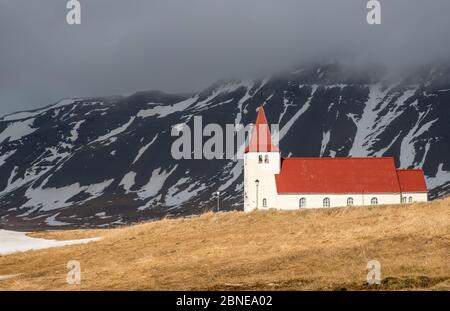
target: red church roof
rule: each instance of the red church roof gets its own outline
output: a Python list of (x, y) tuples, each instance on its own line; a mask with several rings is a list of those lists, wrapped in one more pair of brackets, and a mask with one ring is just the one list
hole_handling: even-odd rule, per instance
[(254, 126), (249, 144), (245, 150), (245, 152), (268, 152), (279, 151), (278, 147), (273, 144), (269, 127), (263, 106), (261, 105), (259, 108), (255, 126)]
[(427, 192), (427, 188), (424, 176), (423, 171), (419, 169), (398, 169), (397, 172), (399, 180), (400, 186), (402, 192)]
[(360, 193), (364, 192), (379, 193), (400, 193), (400, 187), (395, 166), (394, 159), (389, 157), (375, 158), (343, 158), (288, 158), (282, 159), (280, 174), (275, 175), (276, 179), (276, 184), (278, 193)]

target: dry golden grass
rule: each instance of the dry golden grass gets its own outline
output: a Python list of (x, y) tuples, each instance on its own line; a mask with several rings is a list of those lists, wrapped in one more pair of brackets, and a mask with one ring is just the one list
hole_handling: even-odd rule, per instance
[[(298, 290), (323, 289), (427, 289), (450, 290), (450, 199), (420, 204), (289, 211), (258, 211), (249, 213), (235, 212), (214, 214), (210, 213), (189, 219), (164, 220), (116, 229), (61, 231), (33, 233), (34, 236), (56, 239), (69, 239), (102, 236), (102, 240), (87, 244), (27, 252), (0, 257), (0, 275), (21, 275), (0, 281), (0, 289), (7, 290), (193, 290), (289, 289)], [(367, 262), (375, 258), (381, 262), (382, 284), (377, 287), (366, 286)], [(70, 260), (81, 261), (82, 279), (81, 285), (66, 285), (66, 263)]]

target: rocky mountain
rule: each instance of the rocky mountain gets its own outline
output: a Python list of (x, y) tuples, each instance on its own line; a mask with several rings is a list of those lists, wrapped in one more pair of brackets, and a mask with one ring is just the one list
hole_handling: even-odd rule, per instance
[(350, 71), (334, 63), (321, 66), (311, 66), (253, 81), (221, 81), (196, 94), (168, 94), (156, 91), (142, 92), (127, 96), (81, 99), (66, 99), (41, 109), (10, 114), (0, 118), (0, 228), (89, 227), (110, 226), (157, 218), (192, 215), (217, 208), (214, 192), (220, 191), (220, 210), (241, 209), (243, 201), (243, 161), (234, 159), (173, 159), (171, 152), (172, 143), (178, 138), (171, 135), (172, 127), (183, 123), (193, 128), (194, 116), (202, 116), (203, 126), (213, 122), (222, 125), (224, 129), (226, 124), (248, 124), (254, 121), (257, 107), (263, 103), (270, 123), (279, 123), (280, 148), (283, 156), (337, 156), (394, 156), (399, 168), (424, 168), (431, 199), (450, 194), (450, 67), (442, 66), (418, 70), (401, 79), (383, 78), (375, 71)]

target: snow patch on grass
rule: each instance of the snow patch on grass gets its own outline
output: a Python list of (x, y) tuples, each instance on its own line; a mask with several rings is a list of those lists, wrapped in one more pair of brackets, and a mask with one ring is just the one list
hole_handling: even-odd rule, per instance
[(0, 230), (0, 255), (7, 255), (19, 252), (26, 252), (24, 251), (43, 249), (55, 247), (59, 247), (78, 244), (83, 244), (91, 242), (100, 240), (102, 238), (94, 238), (74, 240), (70, 240), (60, 241), (29, 237), (26, 232), (18, 232), (6, 230)]

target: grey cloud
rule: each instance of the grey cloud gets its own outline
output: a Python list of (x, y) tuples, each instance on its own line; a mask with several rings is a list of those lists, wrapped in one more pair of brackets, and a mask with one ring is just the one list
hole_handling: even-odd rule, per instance
[(82, 25), (70, 26), (65, 23), (66, 0), (0, 0), (0, 114), (47, 105), (63, 97), (111, 95), (149, 89), (159, 89), (171, 92), (180, 92), (200, 90), (219, 78), (256, 76), (304, 62), (328, 59), (344, 59), (362, 63), (377, 62), (393, 67), (412, 66), (446, 58), (450, 55), (450, 18), (450, 0), (382, 0), (382, 26), (370, 26), (365, 22), (367, 0), (129, 0), (82, 0)]

